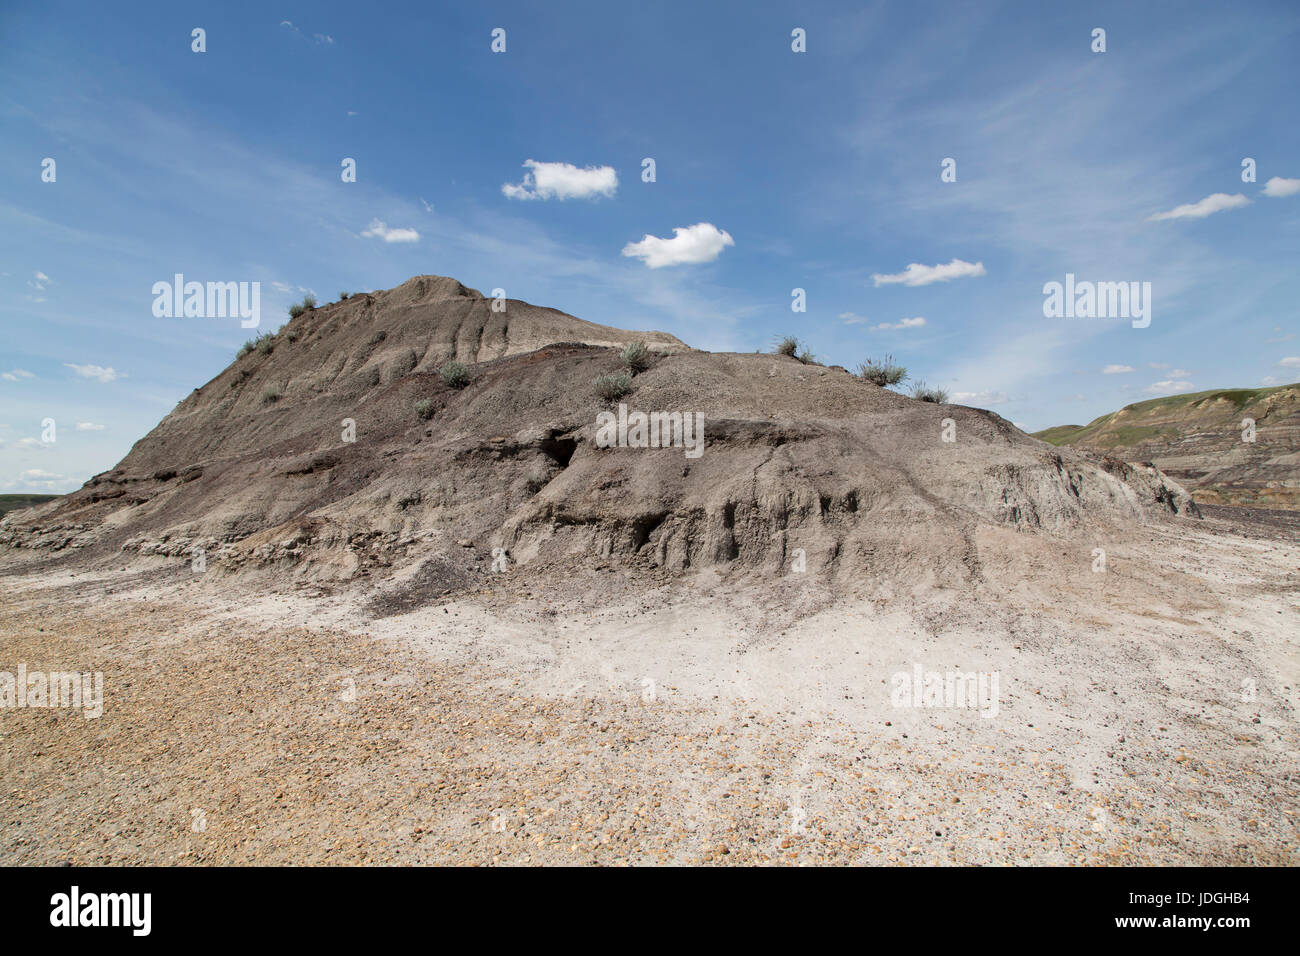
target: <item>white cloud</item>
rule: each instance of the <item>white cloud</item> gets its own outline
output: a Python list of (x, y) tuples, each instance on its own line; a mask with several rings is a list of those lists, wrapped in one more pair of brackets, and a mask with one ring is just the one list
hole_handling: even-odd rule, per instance
[(1274, 376), (1265, 376), (1260, 379), (1260, 386), (1272, 386), (1278, 384), (1279, 380)]
[(916, 317), (914, 318), (903, 318), (899, 323), (881, 323), (875, 326), (871, 327), (870, 331), (880, 331), (897, 330), (922, 327), (926, 325), (926, 319), (922, 317)]
[(987, 273), (982, 262), (973, 264), (955, 258), (946, 265), (927, 266), (917, 263), (909, 264), (904, 272), (896, 274), (873, 274), (874, 283), (877, 287), (888, 284), (903, 284), (909, 286), (921, 286), (958, 278), (983, 276)]
[(1103, 368), (1102, 373), (1108, 375), (1128, 373), (1135, 371), (1132, 366), (1116, 364), (1110, 364)]
[(1009, 399), (1005, 392), (997, 391), (984, 391), (982, 392), (955, 392), (953, 396), (955, 402), (982, 407), (1006, 403)]
[(1160, 370), (1167, 369), (1170, 367), (1168, 363), (1148, 363), (1148, 367), (1154, 369)]
[(426, 212), (431, 213), (435, 211), (434, 205), (429, 203), (422, 197), (419, 198), (424, 207)]
[(1153, 214), (1146, 221), (1158, 221), (1189, 218), (1204, 218), (1214, 213), (1247, 205), (1252, 202), (1242, 194), (1215, 193), (1194, 203), (1180, 205), (1167, 212)]
[(37, 469), (31, 469), (21, 473), (21, 478), (25, 480), (37, 480), (41, 481), (62, 480), (64, 476)]
[(858, 315), (852, 312), (843, 312), (838, 317), (843, 320), (845, 324), (852, 325), (862, 324), (870, 320), (867, 317)]
[(414, 242), (419, 240), (420, 234), (413, 228), (391, 228), (377, 218), (372, 220), (367, 229), (360, 234), (364, 237), (373, 237), (382, 239), (385, 243), (397, 243)]
[(27, 449), (48, 449), (51, 445), (31, 437), (25, 437), (15, 442), (16, 447)]
[(1028, 427), (1026, 423), (1012, 421), (1013, 426), (1023, 431), (1027, 431)]
[(36, 377), (31, 373), (23, 369), (15, 368), (8, 372), (0, 373), (0, 377), (7, 381), (17, 382), (21, 379), (32, 378)]
[(571, 164), (559, 162), (549, 163), (527, 159), (523, 165), (532, 171), (525, 174), (520, 184), (503, 184), (502, 191), (507, 198), (524, 200), (557, 198), (563, 200), (571, 198), (612, 197), (617, 189), (618, 182), (615, 170), (608, 166), (579, 168)]
[(304, 39), (308, 39), (317, 44), (331, 45), (335, 42), (331, 35), (317, 33), (313, 34), (310, 38), (300, 29), (287, 19), (281, 21), (279, 25), (288, 28), (298, 36)]
[(1147, 387), (1146, 391), (1150, 393), (1158, 393), (1163, 394), (1187, 392), (1194, 390), (1194, 386), (1189, 382), (1185, 380), (1171, 380), (1173, 379), (1154, 383)]
[(101, 431), (105, 429), (105, 425), (89, 422), (78, 422), (75, 426), (75, 431)]
[(1279, 366), (1286, 367), (1300, 367), (1300, 356), (1291, 356), (1289, 357), (1285, 357), (1277, 363)]
[(96, 379), (102, 383), (110, 383), (118, 378), (119, 374), (111, 367), (107, 368), (92, 364), (79, 365), (72, 363), (62, 363), (67, 367), (71, 368), (79, 377)]
[(1189, 371), (1181, 369), (1174, 369), (1168, 373), (1170, 379), (1188, 378), (1191, 374)]
[(681, 264), (694, 264), (715, 261), (726, 247), (735, 245), (734, 240), (726, 231), (721, 230), (709, 223), (705, 222), (686, 227), (674, 227), (674, 237), (670, 239), (659, 238), (648, 234), (639, 242), (626, 244), (622, 251), (623, 256), (641, 258), (650, 269)]
[(1272, 177), (1266, 183), (1263, 191), (1266, 196), (1275, 197), (1284, 197), (1300, 193), (1300, 178), (1290, 179), (1279, 177)]

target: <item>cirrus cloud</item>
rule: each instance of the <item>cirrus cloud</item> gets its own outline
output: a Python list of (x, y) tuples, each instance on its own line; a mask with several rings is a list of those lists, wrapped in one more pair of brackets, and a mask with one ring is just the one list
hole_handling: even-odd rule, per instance
[(735, 244), (733, 238), (725, 231), (719, 229), (710, 223), (704, 222), (687, 227), (674, 227), (674, 237), (667, 240), (647, 234), (642, 241), (627, 244), (622, 250), (622, 256), (641, 258), (648, 267), (653, 269), (671, 265), (704, 263), (716, 260), (724, 249)]

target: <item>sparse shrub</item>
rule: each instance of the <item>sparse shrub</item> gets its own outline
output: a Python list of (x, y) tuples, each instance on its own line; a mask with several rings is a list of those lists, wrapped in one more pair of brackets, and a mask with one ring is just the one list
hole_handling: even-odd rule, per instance
[(925, 402), (943, 404), (947, 403), (949, 397), (947, 391), (941, 388), (935, 387), (927, 387), (923, 381), (918, 381), (912, 391), (912, 398)]
[(593, 383), (597, 395), (608, 402), (622, 397), (630, 392), (632, 388), (632, 376), (626, 372), (618, 372), (597, 377)]
[(408, 374), (415, 369), (418, 364), (418, 357), (416, 353), (413, 349), (409, 349), (398, 358), (394, 365), (394, 377), (399, 378)]
[(274, 337), (269, 333), (265, 333), (257, 337), (255, 341), (257, 351), (262, 355), (270, 355), (274, 347)]
[(256, 346), (255, 340), (247, 340), (240, 348), (237, 353), (237, 359), (240, 359), (252, 352)]
[(350, 296), (349, 292), (344, 291), (339, 293), (339, 301), (346, 301)]
[(907, 378), (907, 372), (906, 368), (894, 362), (892, 355), (886, 355), (883, 360), (870, 359), (858, 366), (858, 375), (866, 381), (881, 387), (889, 386), (898, 384)]
[(371, 366), (366, 372), (363, 380), (367, 387), (373, 388), (379, 385), (381, 377), (381, 373), (378, 366)]
[(279, 385), (273, 384), (268, 384), (263, 390), (261, 394), (261, 400), (263, 404), (268, 404), (273, 403), (279, 400), (283, 393), (282, 389)]
[(433, 401), (426, 398), (420, 400), (415, 403), (415, 411), (418, 417), (422, 420), (427, 420), (433, 416), (435, 409)]
[(620, 359), (631, 374), (635, 375), (649, 368), (651, 361), (651, 353), (644, 341), (638, 341), (627, 344), (620, 353)]
[(467, 386), (470, 381), (470, 374), (468, 366), (452, 359), (441, 366), (439, 373), (444, 383), (450, 387), (459, 389)]
[(797, 338), (792, 336), (786, 336), (779, 341), (774, 350), (776, 354), (794, 357), (799, 349), (799, 343)]
[(314, 296), (308, 294), (304, 296), (301, 302), (291, 305), (289, 309), (289, 315), (291, 319), (296, 318), (308, 311), (315, 309), (318, 304)]
[(795, 357), (800, 362), (804, 364), (820, 364), (816, 362), (816, 356), (805, 346)]
[(289, 344), (293, 344), (298, 340), (299, 336), (298, 331), (290, 329), (286, 333), (286, 339)]
[(371, 337), (368, 343), (368, 347), (374, 347), (383, 342), (386, 338), (386, 330), (377, 330)]

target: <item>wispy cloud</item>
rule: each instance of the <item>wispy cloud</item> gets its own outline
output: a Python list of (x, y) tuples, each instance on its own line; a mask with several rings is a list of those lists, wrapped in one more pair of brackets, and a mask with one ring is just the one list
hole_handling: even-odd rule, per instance
[(1006, 393), (999, 391), (965, 392), (958, 391), (953, 394), (954, 400), (959, 403), (983, 407), (1007, 403), (1009, 399)]
[(616, 171), (609, 166), (579, 168), (571, 164), (560, 162), (539, 162), (528, 158), (523, 165), (530, 170), (519, 184), (502, 184), (501, 191), (507, 198), (523, 200), (535, 200), (607, 197), (612, 197), (617, 190), (618, 182)]
[(1291, 368), (1300, 368), (1300, 356), (1289, 356), (1283, 358), (1277, 363), (1279, 366)]
[(1192, 383), (1183, 379), (1171, 379), (1154, 383), (1146, 388), (1147, 393), (1162, 394), (1173, 394), (1194, 391), (1195, 387)]
[(1148, 217), (1147, 221), (1158, 221), (1184, 219), (1200, 219), (1221, 211), (1242, 207), (1251, 204), (1251, 200), (1241, 194), (1215, 193), (1194, 203), (1180, 205), (1169, 211), (1155, 214)]
[(0, 377), (6, 381), (17, 382), (23, 379), (27, 379), (36, 377), (32, 373), (23, 369), (15, 368), (8, 372), (0, 373)]
[(674, 238), (666, 239), (647, 234), (642, 241), (627, 244), (622, 250), (622, 256), (640, 258), (651, 269), (682, 264), (695, 264), (715, 261), (724, 249), (735, 244), (733, 238), (725, 231), (719, 229), (710, 223), (705, 222), (686, 227), (674, 227)]
[(1116, 364), (1111, 364), (1105, 366), (1102, 370), (1102, 374), (1109, 375), (1129, 373), (1135, 371), (1134, 367), (1126, 365)]
[(75, 426), (75, 431), (100, 431), (104, 430), (106, 426), (105, 425), (91, 422), (78, 422)]
[(309, 35), (287, 19), (280, 22), (280, 26), (288, 29), (296, 35), (301, 38), (317, 45), (333, 45), (335, 41), (329, 34), (313, 33)]
[(904, 318), (896, 323), (881, 323), (874, 326), (870, 327), (870, 331), (885, 331), (918, 328), (925, 326), (927, 323), (925, 318), (921, 317), (915, 317), (913, 318)]
[(391, 228), (377, 218), (372, 220), (367, 229), (360, 234), (364, 237), (380, 238), (387, 243), (403, 243), (416, 242), (421, 238), (418, 231), (412, 228)]
[(121, 377), (112, 367), (104, 367), (92, 364), (63, 363), (66, 367), (70, 368), (79, 376), (84, 378), (95, 379), (102, 383), (110, 383)]
[(934, 283), (950, 281), (959, 278), (984, 276), (986, 272), (982, 262), (971, 263), (955, 258), (949, 263), (930, 266), (917, 263), (910, 263), (902, 273), (892, 274), (873, 274), (872, 278), (876, 287), (891, 284), (902, 284), (908, 286), (922, 286)]

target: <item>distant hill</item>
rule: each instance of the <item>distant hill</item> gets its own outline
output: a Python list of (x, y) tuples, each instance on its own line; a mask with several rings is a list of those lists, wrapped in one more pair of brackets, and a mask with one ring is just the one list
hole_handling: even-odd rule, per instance
[(34, 506), (57, 498), (59, 495), (31, 494), (6, 494), (0, 496), (0, 517), (9, 512)]
[[(1061, 425), (1038, 432), (1033, 435), (1053, 445), (1090, 449), (1132, 462), (1149, 462), (1193, 492), (1199, 502), (1300, 509), (1300, 383), (1269, 388), (1208, 390), (1135, 403), (1083, 425)], [(1254, 443), (1243, 439), (1245, 418), (1254, 421)]]

